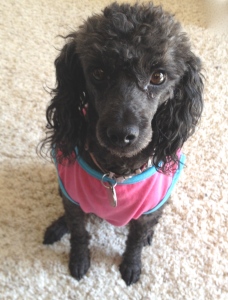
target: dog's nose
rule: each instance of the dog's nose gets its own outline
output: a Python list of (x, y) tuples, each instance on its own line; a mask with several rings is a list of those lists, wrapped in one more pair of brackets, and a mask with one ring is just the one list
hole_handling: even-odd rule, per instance
[(134, 125), (130, 125), (130, 126), (117, 127), (119, 126), (112, 127), (109, 127), (107, 130), (107, 135), (112, 144), (113, 144), (120, 147), (124, 147), (133, 143), (136, 141), (139, 135), (139, 129), (138, 127)]

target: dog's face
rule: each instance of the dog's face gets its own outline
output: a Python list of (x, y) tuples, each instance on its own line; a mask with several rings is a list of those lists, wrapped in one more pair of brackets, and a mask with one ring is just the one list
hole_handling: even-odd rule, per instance
[[(108, 64), (108, 60), (105, 68), (104, 65), (94, 68), (90, 71), (86, 72), (87, 85), (90, 92), (89, 97), (97, 114), (96, 135), (100, 145), (107, 148), (113, 155), (130, 157), (136, 155), (150, 143), (152, 138), (152, 128), (151, 123), (154, 115), (157, 110), (158, 106), (168, 98), (167, 91), (160, 86), (167, 85), (166, 80), (166, 75), (161, 69), (155, 69), (152, 74), (147, 74), (142, 78), (138, 78), (137, 75), (142, 75), (129, 68), (127, 71), (120, 67), (115, 70), (109, 71), (113, 65)], [(118, 62), (113, 64), (118, 65)]]
[(124, 12), (120, 12), (109, 15), (106, 11), (100, 18), (91, 18), (87, 21), (86, 26), (82, 26), (77, 38), (77, 49), (82, 65), (87, 87), (89, 103), (97, 117), (96, 130), (96, 136), (99, 143), (113, 154), (120, 157), (131, 157), (139, 153), (151, 142), (153, 134), (151, 124), (158, 107), (172, 97), (174, 91), (174, 87), (185, 71), (184, 60), (180, 52), (185, 50), (181, 42), (186, 37), (172, 33), (172, 28), (167, 27), (154, 16), (150, 16), (148, 23), (143, 19), (136, 26)]
[[(130, 163), (123, 172), (127, 173), (139, 166), (138, 157), (145, 161), (148, 156), (153, 156), (153, 163), (158, 169), (162, 160), (164, 168), (169, 159), (176, 160), (176, 152), (193, 133), (201, 115), (203, 106), (202, 92), (203, 84), (200, 72), (201, 68), (200, 60), (191, 51), (189, 40), (183, 32), (179, 23), (175, 21), (171, 15), (165, 12), (159, 7), (155, 7), (151, 4), (142, 6), (119, 5), (115, 3), (105, 9), (103, 13), (87, 19), (79, 29), (66, 37), (67, 41), (55, 62), (57, 82), (57, 88), (52, 90), (54, 96), (47, 110), (48, 127), (51, 136), (45, 142), (51, 141), (51, 146), (60, 149), (63, 157), (70, 158), (76, 146), (83, 152), (86, 144), (97, 157), (100, 162), (104, 156), (109, 158), (102, 162), (105, 166), (108, 162), (118, 170), (124, 158)], [(83, 117), (82, 110), (84, 103), (88, 103), (87, 117)]]
[[(151, 125), (153, 117), (157, 110), (158, 106), (169, 98), (169, 88), (173, 83), (168, 81), (167, 75), (161, 66), (157, 66), (145, 73), (145, 67), (140, 71), (140, 65), (142, 61), (134, 61), (135, 55), (132, 59), (119, 56), (114, 60), (110, 58), (111, 52), (107, 51), (106, 56), (102, 55), (103, 60), (106, 59), (106, 63), (101, 63), (95, 67), (86, 64), (84, 70), (91, 103), (97, 114), (96, 135), (100, 145), (107, 148), (113, 155), (130, 157), (136, 155), (146, 147), (151, 142), (152, 136), (152, 127)], [(124, 65), (125, 61), (128, 66), (126, 69)], [(129, 47), (126, 45), (126, 53)]]

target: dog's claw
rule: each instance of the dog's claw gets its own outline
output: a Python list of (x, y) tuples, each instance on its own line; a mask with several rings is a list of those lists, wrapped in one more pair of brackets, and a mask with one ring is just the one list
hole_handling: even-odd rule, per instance
[(70, 273), (76, 280), (80, 281), (84, 276), (87, 272), (90, 266), (90, 259), (89, 254), (87, 255), (82, 256), (84, 257), (77, 257), (75, 256), (70, 258), (69, 267)]
[(123, 261), (120, 266), (120, 271), (122, 278), (125, 282), (127, 286), (131, 286), (130, 285), (135, 283), (139, 280), (141, 272), (141, 263), (132, 263), (134, 264), (127, 263)]

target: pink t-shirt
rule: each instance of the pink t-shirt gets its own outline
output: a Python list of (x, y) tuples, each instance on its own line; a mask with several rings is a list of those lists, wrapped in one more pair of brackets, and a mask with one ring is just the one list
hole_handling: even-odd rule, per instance
[(95, 214), (101, 218), (116, 226), (122, 226), (127, 224), (132, 219), (137, 219), (143, 214), (148, 214), (153, 212), (162, 206), (168, 199), (179, 177), (185, 161), (185, 157), (179, 150), (177, 154), (180, 162), (173, 165), (168, 175), (159, 172), (153, 167), (148, 168), (140, 174), (134, 176), (116, 185), (115, 189), (117, 197), (117, 207), (112, 207), (112, 194), (110, 189), (104, 187), (103, 183), (108, 187), (108, 182), (115, 183), (112, 179), (106, 177), (102, 179), (103, 174), (94, 170), (83, 160), (78, 156), (74, 163), (68, 164), (66, 160), (61, 164), (56, 163), (60, 187), (64, 195), (71, 201), (79, 205), (85, 213), (91, 213)]

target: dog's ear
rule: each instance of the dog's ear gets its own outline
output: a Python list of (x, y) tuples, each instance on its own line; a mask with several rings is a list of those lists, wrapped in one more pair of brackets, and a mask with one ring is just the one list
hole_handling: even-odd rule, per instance
[(176, 153), (178, 149), (182, 147), (184, 143), (195, 131), (196, 126), (201, 116), (203, 108), (203, 100), (202, 96), (203, 88), (203, 84), (202, 75), (200, 74), (201, 66), (200, 60), (193, 53), (187, 63), (187, 69), (179, 82), (175, 88), (173, 97), (170, 99), (159, 108), (153, 120), (152, 125), (154, 134), (153, 138), (154, 154), (154, 164), (158, 167), (159, 162), (162, 161), (166, 163), (171, 160), (176, 161), (177, 159)]
[(56, 88), (52, 90), (52, 95), (53, 97), (49, 106), (46, 112), (46, 116), (48, 123), (47, 127), (48, 131), (48, 137), (45, 141), (50, 143), (51, 148), (55, 147), (55, 149), (62, 153), (61, 157), (56, 158), (60, 160), (64, 157), (70, 158), (75, 147), (76, 146), (81, 147), (84, 143), (86, 128), (85, 130), (86, 122), (82, 110), (85, 100), (85, 92), (86, 94), (84, 76), (80, 60), (76, 52), (76, 34), (67, 37), (68, 41), (62, 49), (60, 54), (55, 61), (56, 73), (56, 82), (57, 80)]

